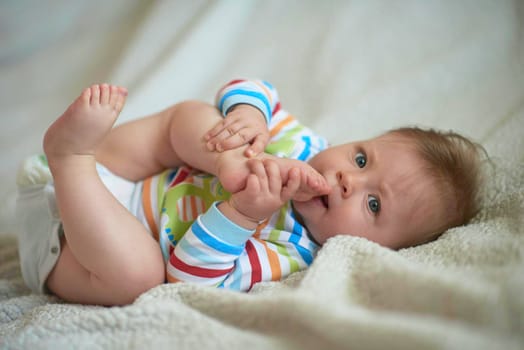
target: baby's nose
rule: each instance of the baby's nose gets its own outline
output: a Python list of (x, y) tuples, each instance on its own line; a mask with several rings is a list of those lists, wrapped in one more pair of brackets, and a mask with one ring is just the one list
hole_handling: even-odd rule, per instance
[(341, 189), (342, 197), (347, 198), (351, 196), (354, 192), (360, 189), (363, 189), (368, 186), (368, 179), (366, 175), (360, 172), (350, 171), (338, 171), (336, 174), (337, 181)]
[(341, 193), (343, 198), (348, 198), (351, 194), (353, 189), (352, 185), (351, 176), (348, 172), (338, 171), (336, 174), (337, 181), (341, 189)]

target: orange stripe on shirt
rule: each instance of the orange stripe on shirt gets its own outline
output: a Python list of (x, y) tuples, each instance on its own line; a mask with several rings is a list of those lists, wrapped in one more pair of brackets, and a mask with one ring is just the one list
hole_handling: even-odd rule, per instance
[(280, 265), (280, 262), (278, 258), (278, 254), (276, 253), (268, 247), (267, 242), (261, 239), (260, 238), (261, 231), (269, 224), (269, 220), (267, 220), (258, 226), (255, 233), (253, 236), (258, 241), (262, 243), (266, 252), (271, 271), (272, 276), (271, 280), (273, 281), (280, 280), (282, 273)]
[(148, 223), (149, 227), (153, 234), (153, 236), (158, 242), (159, 238), (158, 229), (155, 221), (152, 207), (151, 202), (152, 201), (151, 196), (151, 190), (152, 178), (147, 178), (143, 183), (142, 204), (147, 223)]
[(175, 283), (184, 282), (176, 278), (168, 273), (166, 273), (166, 279), (168, 283)]
[(198, 215), (198, 211), (197, 206), (196, 199), (195, 197), (191, 197), (190, 201), (191, 207), (191, 214), (190, 218), (191, 220), (195, 220)]
[(186, 222), (190, 220), (188, 220), (189, 215), (188, 213), (189, 207), (188, 202), (189, 200), (187, 196), (184, 196), (182, 200), (183, 205), (182, 216), (182, 220)]
[(252, 237), (257, 238), (259, 238), (262, 231), (269, 223), (269, 220), (267, 219), (262, 222), (262, 223), (258, 225), (255, 232), (252, 236)]
[(280, 280), (282, 275), (279, 258), (277, 253), (271, 249), (269, 247), (265, 241), (260, 241), (262, 242), (266, 252), (272, 275), (272, 279), (270, 280), (275, 281)]
[(295, 119), (292, 115), (288, 115), (286, 118), (273, 127), (270, 131), (270, 136), (271, 138), (275, 136), (277, 134), (287, 125), (294, 121)]

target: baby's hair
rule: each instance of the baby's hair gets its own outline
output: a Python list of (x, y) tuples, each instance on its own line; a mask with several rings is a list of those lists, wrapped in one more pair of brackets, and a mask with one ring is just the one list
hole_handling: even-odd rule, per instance
[(449, 228), (466, 224), (475, 216), (480, 209), (479, 193), (482, 180), (482, 155), (486, 153), (482, 146), (453, 131), (440, 131), (433, 129), (423, 129), (416, 127), (404, 127), (387, 132), (406, 137), (413, 141), (417, 152), (426, 164), (427, 173), (435, 180), (446, 206), (444, 221), (431, 235), (428, 240), (434, 239)]

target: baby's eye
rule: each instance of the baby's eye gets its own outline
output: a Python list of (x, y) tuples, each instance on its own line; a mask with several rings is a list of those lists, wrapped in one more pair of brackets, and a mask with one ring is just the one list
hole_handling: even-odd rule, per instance
[(380, 210), (380, 204), (379, 200), (375, 197), (371, 195), (369, 195), (368, 198), (368, 206), (372, 213), (377, 214)]
[(358, 152), (355, 157), (355, 162), (359, 168), (364, 168), (366, 165), (367, 160), (366, 155), (361, 152)]

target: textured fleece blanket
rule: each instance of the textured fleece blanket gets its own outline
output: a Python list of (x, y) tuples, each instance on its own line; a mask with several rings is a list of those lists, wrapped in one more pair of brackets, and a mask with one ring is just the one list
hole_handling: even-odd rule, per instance
[[(524, 13), (521, 1), (378, 2), (372, 1), (178, 1), (160, 2), (95, 0), (88, 2), (56, 1), (45, 4), (8, 1), (0, 4), (0, 20), (6, 30), (0, 56), (0, 101), (5, 113), (0, 121), (1, 182), (0, 239), (0, 349), (131, 349), (136, 348), (227, 349), (524, 349)], [(95, 81), (110, 81), (127, 86), (131, 92), (122, 121), (155, 111), (184, 98), (212, 99), (214, 91), (228, 79), (240, 76), (265, 78), (278, 87), (284, 107), (334, 143), (370, 136), (393, 126), (412, 124), (457, 130), (481, 142), (491, 156), (480, 212), (469, 225), (448, 230), (436, 242), (395, 252), (359, 238), (335, 237), (326, 243), (309, 269), (293, 274), (283, 281), (257, 284), (248, 294), (182, 284), (162, 285), (143, 294), (130, 306), (109, 308), (69, 304), (51, 296), (34, 295), (24, 286), (19, 270), (16, 229), (12, 219), (16, 165), (26, 155), (40, 151), (41, 136), (49, 124), (83, 87)]]

